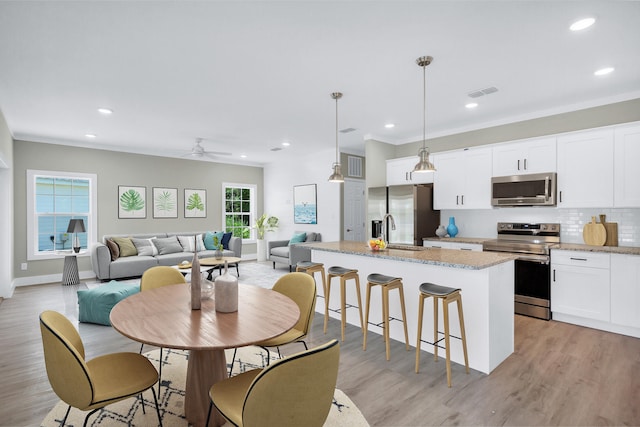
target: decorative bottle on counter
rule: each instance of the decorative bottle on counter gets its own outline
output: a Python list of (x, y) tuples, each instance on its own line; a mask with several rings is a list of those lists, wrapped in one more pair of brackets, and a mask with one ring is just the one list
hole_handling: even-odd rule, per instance
[(224, 273), (219, 276), (215, 279), (214, 291), (215, 295), (215, 309), (217, 312), (228, 313), (238, 311), (238, 282), (237, 278), (228, 272), (228, 262), (225, 260), (224, 267)]
[(445, 237), (447, 235), (447, 231), (444, 225), (440, 225), (436, 230), (435, 232), (436, 236), (440, 237), (441, 238)]
[(191, 280), (190, 288), (191, 294), (191, 310), (197, 310), (201, 309), (201, 280), (200, 265), (199, 260), (196, 253), (194, 256), (192, 263)]
[(458, 228), (455, 223), (455, 218), (450, 216), (449, 220), (449, 224), (447, 227), (447, 232), (451, 238), (455, 237), (458, 233)]

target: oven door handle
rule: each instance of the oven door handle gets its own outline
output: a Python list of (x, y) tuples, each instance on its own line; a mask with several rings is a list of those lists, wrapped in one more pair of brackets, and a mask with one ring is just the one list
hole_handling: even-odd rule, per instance
[(528, 255), (521, 254), (517, 254), (518, 257), (517, 260), (522, 261), (533, 262), (541, 264), (548, 265), (550, 262), (549, 256), (545, 255), (536, 255), (532, 254)]

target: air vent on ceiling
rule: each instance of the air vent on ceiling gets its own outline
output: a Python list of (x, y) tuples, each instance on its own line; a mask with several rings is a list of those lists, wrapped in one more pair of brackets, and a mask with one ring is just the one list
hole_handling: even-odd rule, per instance
[(347, 133), (352, 132), (356, 130), (355, 128), (346, 128), (339, 131), (339, 132), (343, 133)]
[(273, 147), (275, 148), (272, 148), (269, 150), (274, 152), (277, 151), (280, 151), (284, 148), (278, 147)]
[(497, 92), (499, 90), (495, 87), (490, 87), (473, 91), (468, 93), (468, 96), (472, 98), (476, 98), (493, 93)]

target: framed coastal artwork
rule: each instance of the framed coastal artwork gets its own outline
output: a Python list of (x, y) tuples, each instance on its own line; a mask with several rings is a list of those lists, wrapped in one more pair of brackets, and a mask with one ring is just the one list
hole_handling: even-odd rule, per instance
[(153, 187), (153, 218), (178, 218), (178, 205), (177, 201), (178, 189), (176, 188)]
[(316, 184), (304, 185), (294, 186), (294, 223), (299, 224), (317, 224), (317, 191)]
[(146, 187), (130, 186), (118, 186), (118, 218), (123, 219), (142, 219), (146, 218)]
[(184, 204), (185, 208), (184, 215), (185, 218), (206, 218), (206, 190), (202, 189), (184, 189)]

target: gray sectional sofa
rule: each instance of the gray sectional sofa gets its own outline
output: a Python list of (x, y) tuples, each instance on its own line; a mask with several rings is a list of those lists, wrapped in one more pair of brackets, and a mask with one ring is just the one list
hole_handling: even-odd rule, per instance
[[(97, 278), (104, 281), (121, 278), (134, 277), (139, 277), (149, 268), (160, 265), (167, 266), (177, 265), (183, 261), (192, 261), (194, 252), (184, 248), (179, 252), (174, 249), (165, 251), (170, 253), (147, 255), (145, 250), (142, 255), (125, 256), (112, 260), (112, 253), (106, 244), (107, 240), (115, 237), (141, 239), (164, 239), (175, 236), (194, 236), (198, 234), (204, 236), (207, 232), (179, 232), (175, 233), (132, 234), (114, 235), (105, 235), (101, 243), (94, 244), (91, 248), (91, 257), (92, 267)], [(228, 249), (223, 249), (223, 255), (241, 258), (242, 252), (242, 239), (238, 237), (231, 237), (228, 244)], [(197, 252), (199, 258), (214, 257), (215, 250), (204, 250)]]
[[(267, 242), (267, 248), (268, 260), (273, 262), (273, 268), (275, 269), (276, 262), (284, 264), (289, 266), (289, 272), (294, 269), (299, 261), (311, 261), (311, 250), (305, 247), (299, 246), (299, 243), (289, 244), (291, 240), (275, 240)], [(321, 234), (313, 232), (306, 232), (306, 236), (305, 242), (321, 242)], [(305, 233), (305, 232), (295, 231), (294, 234)]]

